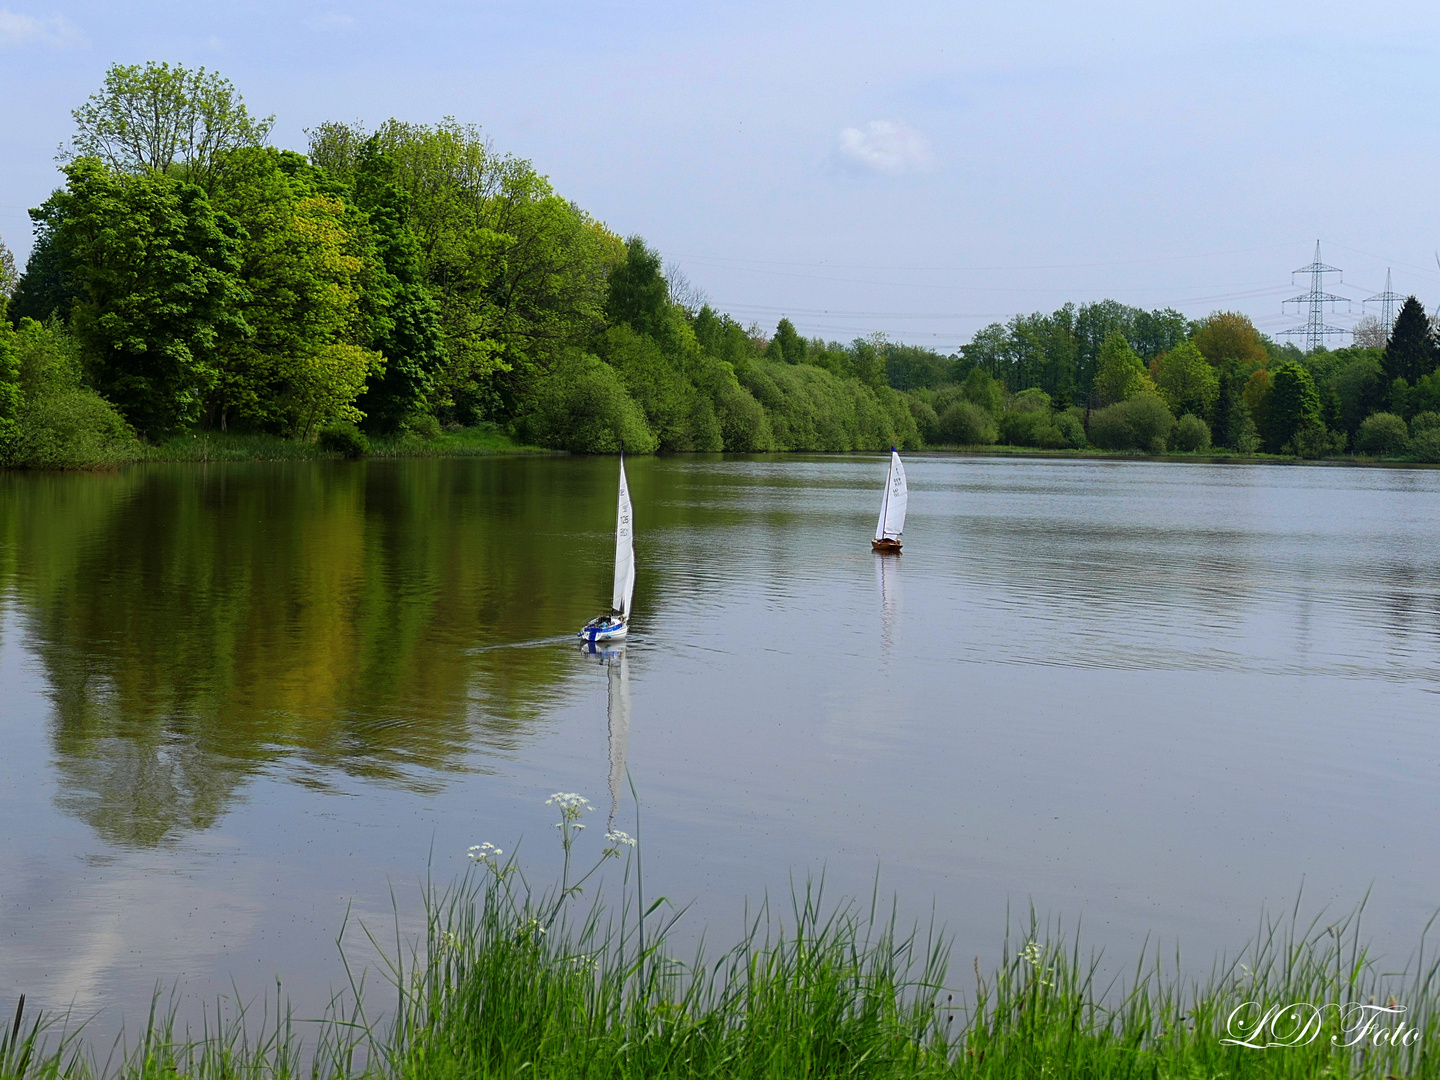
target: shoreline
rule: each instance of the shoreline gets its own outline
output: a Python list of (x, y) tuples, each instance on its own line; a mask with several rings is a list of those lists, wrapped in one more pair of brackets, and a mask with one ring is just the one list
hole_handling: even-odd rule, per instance
[[(105, 472), (136, 465), (192, 463), (348, 460), (343, 453), (321, 449), (318, 442), (267, 435), (210, 432), (177, 436), (156, 446), (142, 446), (136, 456), (100, 463), (47, 468), (0, 465), (0, 472)], [(1440, 464), (1401, 458), (1378, 458), (1353, 455), (1307, 458), (1286, 455), (1218, 450), (1157, 453), (1087, 449), (989, 445), (940, 445), (904, 450), (909, 457), (945, 456), (1248, 465), (1271, 465), (1434, 469)], [(413, 435), (376, 437), (360, 459), (455, 458), (521, 455), (570, 456), (575, 452), (521, 444), (497, 427), (473, 427), (426, 438)], [(716, 457), (737, 456), (772, 459), (788, 457), (884, 454), (884, 450), (789, 450), (739, 454), (683, 454), (664, 451), (642, 456), (669, 457), (692, 456)], [(615, 456), (610, 454), (574, 456)]]

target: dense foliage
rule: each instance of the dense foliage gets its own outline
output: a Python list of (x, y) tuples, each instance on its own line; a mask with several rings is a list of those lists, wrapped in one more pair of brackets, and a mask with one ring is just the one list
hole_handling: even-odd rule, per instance
[(485, 424), (539, 445), (580, 452), (848, 451), (931, 445), (1324, 455), (1342, 452), (1440, 457), (1440, 438), (1413, 424), (1440, 410), (1440, 347), (1422, 305), (1408, 299), (1383, 346), (1305, 353), (1267, 340), (1244, 315), (1223, 311), (1193, 322), (1171, 309), (1147, 311), (1106, 300), (987, 325), (952, 356), (871, 336), (846, 343), (805, 338), (787, 318), (769, 335), (713, 309), (637, 235), (624, 240), (557, 193), (530, 162), (497, 152), (477, 128), (449, 119), (433, 126), (390, 120), (372, 132), (333, 121), (311, 129), (307, 155), (268, 146), (272, 118), (253, 119), (233, 86), (215, 73), (153, 64), (111, 67), (100, 90), (74, 112), (77, 131), (65, 155), (65, 185), (32, 213), (36, 237), (23, 275), (0, 244), (0, 295), (9, 299), (0, 345), (0, 462), (85, 466), (128, 458), (140, 445), (217, 431), (309, 441), (323, 433), (334, 452), (363, 453), (364, 436), (432, 444), (445, 432)]

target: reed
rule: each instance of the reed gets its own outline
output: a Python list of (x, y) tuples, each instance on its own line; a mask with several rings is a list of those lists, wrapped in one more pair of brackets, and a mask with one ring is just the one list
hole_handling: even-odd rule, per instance
[[(282, 1080), (292, 1077), (469, 1078), (999, 1078), (1440, 1077), (1437, 964), (1420, 947), (1405, 972), (1385, 973), (1365, 954), (1360, 908), (1339, 922), (1302, 921), (1298, 909), (1268, 920), (1236, 960), (1218, 962), (1204, 980), (1188, 979), (1149, 949), (1127, 976), (1102, 982), (1100, 958), (1082, 953), (1078, 935), (1039, 925), (1033, 912), (1007, 938), (998, 968), (952, 979), (948, 940), (936, 927), (904, 926), (878, 902), (827, 904), (821, 882), (797, 886), (783, 912), (763, 903), (748, 915), (738, 942), (714, 955), (701, 944), (684, 958), (672, 947), (678, 912), (664, 898), (646, 901), (640, 853), (623, 834), (609, 834), (602, 858), (578, 879), (570, 867), (582, 806), (561, 813), (566, 860), (561, 882), (543, 891), (530, 889), (517, 863), (489, 847), (472, 851), (477, 865), (457, 883), (426, 889), (426, 930), (418, 941), (388, 946), (383, 1019), (367, 1011), (375, 997), (357, 975), (320, 1023), (301, 1024), (289, 1015), (279, 989), (256, 1016), (217, 1006), (198, 1035), (177, 1031), (173, 1015), (153, 1008), (135, 1043), (119, 1042), (102, 1053), (74, 1032), (19, 1010), (0, 1040), (0, 1078)], [(1415, 1036), (1350, 1044), (1358, 1006), (1401, 1007), (1404, 1014), (1381, 1014), (1380, 1030), (1393, 1034), (1398, 1016)], [(607, 858), (624, 859), (623, 888), (614, 906), (597, 895), (583, 903), (581, 888)]]

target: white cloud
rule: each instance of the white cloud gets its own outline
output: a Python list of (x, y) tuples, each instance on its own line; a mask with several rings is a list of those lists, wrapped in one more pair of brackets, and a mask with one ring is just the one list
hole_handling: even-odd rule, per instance
[(922, 171), (930, 165), (932, 156), (928, 139), (919, 131), (901, 122), (875, 119), (861, 128), (846, 128), (840, 133), (838, 151), (839, 161), (854, 170), (895, 176)]
[(7, 9), (0, 8), (0, 47), (25, 44), (31, 42), (63, 47), (80, 43), (82, 38), (77, 29), (62, 16), (43, 18), (12, 12)]

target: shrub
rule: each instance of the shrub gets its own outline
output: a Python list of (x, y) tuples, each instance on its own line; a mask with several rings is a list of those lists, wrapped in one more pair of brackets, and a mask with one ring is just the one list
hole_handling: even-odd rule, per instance
[(1415, 435), (1410, 444), (1411, 455), (1416, 461), (1431, 462), (1440, 462), (1440, 426), (1431, 426), (1423, 429)]
[(1211, 433), (1207, 424), (1196, 415), (1188, 413), (1179, 419), (1169, 441), (1175, 450), (1192, 452), (1209, 449), (1211, 445)]
[(1333, 432), (1322, 424), (1311, 424), (1297, 431), (1282, 449), (1282, 453), (1290, 453), (1302, 458), (1319, 458), (1344, 451), (1348, 440), (1344, 432)]
[(996, 427), (990, 415), (982, 408), (966, 399), (952, 403), (939, 418), (937, 432), (939, 439), (942, 443), (956, 445), (990, 445), (997, 441)]
[(551, 373), (535, 385), (523, 403), (517, 428), (523, 440), (532, 444), (583, 453), (614, 453), (623, 447), (633, 453), (654, 453), (659, 441), (647, 425), (642, 410), (627, 393), (616, 370), (592, 356), (574, 353), (560, 361)]
[(140, 447), (131, 428), (111, 404), (91, 389), (69, 388), (38, 395), (28, 401), (17, 419), (16, 429), (5, 456), (10, 464), (33, 468), (91, 468), (133, 461), (139, 456)]
[(1061, 441), (1057, 445), (1064, 448), (1081, 449), (1086, 447), (1088, 443), (1082, 418), (1083, 410), (1072, 408), (1053, 414), (1053, 428)]
[(1090, 440), (1096, 447), (1115, 450), (1143, 450), (1154, 453), (1163, 453), (1175, 422), (1164, 402), (1152, 393), (1142, 393), (1093, 413), (1090, 426)]
[(337, 453), (347, 458), (356, 459), (364, 456), (369, 450), (369, 443), (367, 438), (355, 424), (347, 422), (337, 422), (324, 427), (318, 434), (317, 442), (321, 449), (331, 453)]
[(1402, 418), (1391, 413), (1379, 412), (1367, 417), (1360, 425), (1355, 437), (1355, 447), (1358, 452), (1378, 456), (1392, 456), (1404, 453), (1409, 441), (1408, 427)]
[(1412, 436), (1418, 437), (1421, 432), (1440, 427), (1440, 413), (1429, 411), (1424, 411), (1416, 414), (1410, 421), (1410, 429)]
[(427, 440), (434, 440), (440, 438), (442, 434), (442, 429), (438, 419), (433, 414), (426, 412), (419, 412), (410, 415), (402, 422), (402, 432)]
[(906, 401), (916, 424), (918, 432), (925, 443), (935, 443), (939, 441), (939, 417), (934, 408), (928, 403), (911, 394), (906, 394)]

